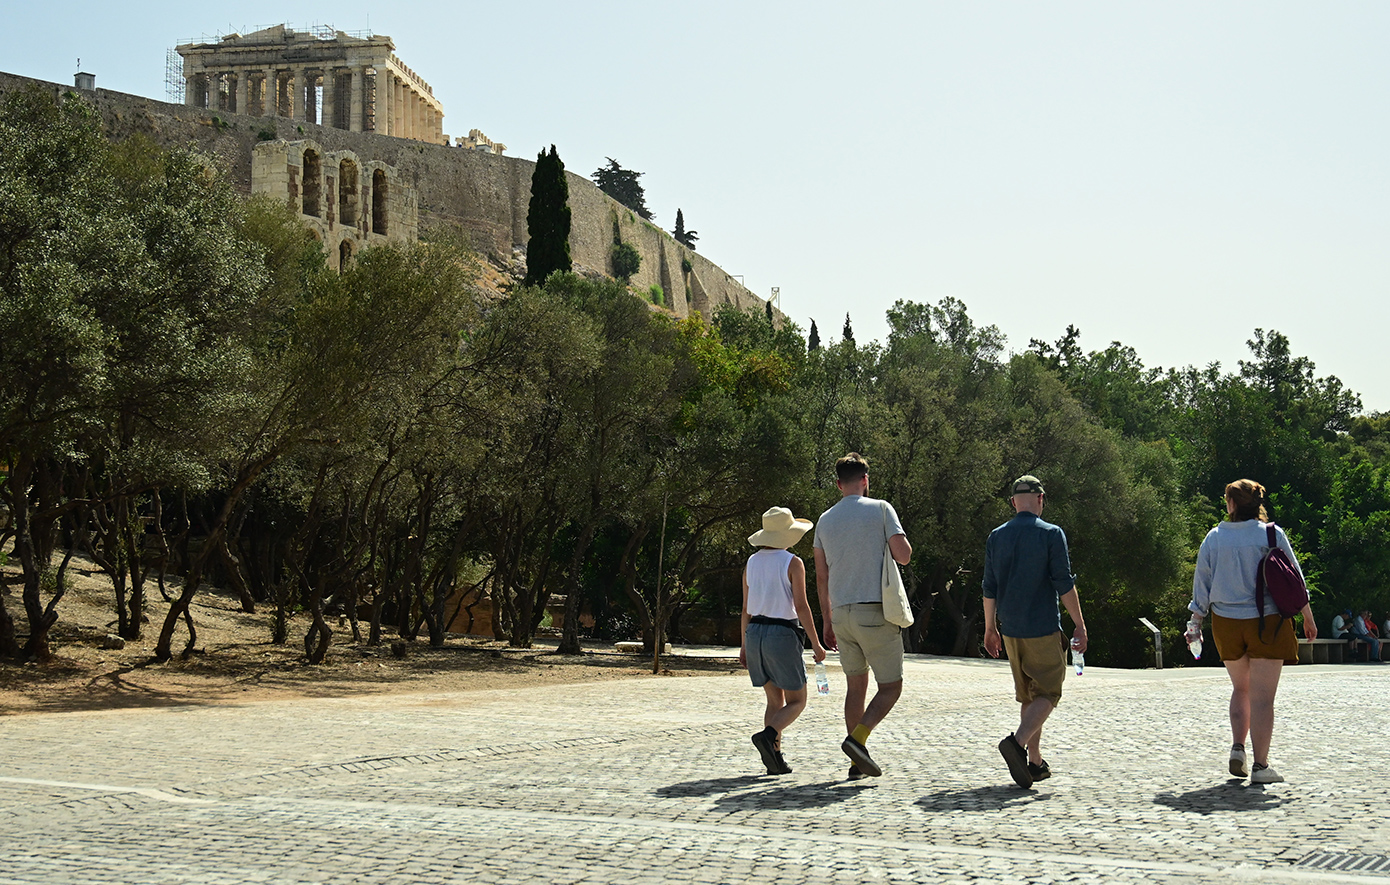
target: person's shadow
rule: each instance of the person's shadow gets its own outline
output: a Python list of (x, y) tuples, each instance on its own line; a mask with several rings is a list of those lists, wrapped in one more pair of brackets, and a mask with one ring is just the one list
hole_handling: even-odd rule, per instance
[(1220, 812), (1236, 811), (1234, 812), (1268, 810), (1287, 804), (1293, 800), (1272, 792), (1268, 792), (1258, 785), (1247, 786), (1242, 780), (1233, 778), (1221, 783), (1183, 793), (1164, 792), (1155, 795), (1154, 802), (1180, 811), (1205, 815)]
[[(852, 785), (842, 780), (808, 784), (785, 781), (778, 777), (767, 775), (747, 775), (690, 781), (660, 787), (654, 792), (660, 798), (687, 798), (716, 796), (715, 805), (731, 810), (759, 810), (776, 809), (789, 810), (825, 807), (851, 798), (866, 788), (872, 788), (873, 784), (857, 783)], [(756, 786), (760, 789), (744, 789)]]
[(1050, 794), (1021, 789), (1012, 785), (996, 785), (963, 790), (943, 791), (925, 796), (917, 800), (915, 804), (926, 811), (935, 812), (968, 811), (995, 811), (1007, 808), (1017, 808), (1025, 804), (1050, 799)]
[(660, 787), (655, 792), (658, 797), (667, 798), (684, 798), (708, 796), (727, 792), (762, 782), (773, 783), (773, 775), (743, 775), (739, 776), (689, 781)]
[(782, 810), (800, 810), (822, 808), (848, 800), (859, 794), (863, 788), (872, 786), (857, 784), (849, 785), (844, 781), (839, 780), (808, 784), (781, 784), (764, 789), (727, 794), (715, 800), (716, 805), (726, 810), (751, 811)]

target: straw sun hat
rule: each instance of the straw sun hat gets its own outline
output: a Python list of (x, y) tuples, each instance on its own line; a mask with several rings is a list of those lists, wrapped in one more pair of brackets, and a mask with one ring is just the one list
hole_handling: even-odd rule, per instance
[(795, 519), (790, 509), (779, 507), (771, 507), (762, 516), (762, 529), (748, 537), (749, 543), (754, 546), (784, 549), (793, 546), (814, 524), (808, 519)]

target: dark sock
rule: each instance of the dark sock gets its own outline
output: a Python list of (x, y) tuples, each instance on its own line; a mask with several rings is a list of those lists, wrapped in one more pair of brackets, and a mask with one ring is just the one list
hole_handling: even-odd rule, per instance
[(1262, 770), (1268, 768), (1268, 764), (1253, 763), (1253, 770)]

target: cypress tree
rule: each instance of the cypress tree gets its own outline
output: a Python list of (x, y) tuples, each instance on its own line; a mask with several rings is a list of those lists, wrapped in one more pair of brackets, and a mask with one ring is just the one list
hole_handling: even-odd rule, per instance
[(808, 338), (808, 352), (815, 352), (819, 350), (821, 346), (820, 338), (815, 320), (812, 318), (811, 326)]
[(769, 326), (774, 325), (774, 313), (771, 301), (767, 301), (765, 304), (765, 310), (766, 316)]
[(553, 143), (548, 154), (543, 150), (539, 153), (532, 179), (532, 187), (527, 219), (528, 236), (526, 285), (541, 285), (553, 271), (571, 271), (572, 265), (568, 240), (571, 227), (571, 210), (568, 204), (568, 187), (563, 165)]
[(855, 346), (855, 340), (849, 313), (847, 312), (841, 338), (852, 346)]
[(696, 248), (695, 243), (698, 238), (698, 232), (692, 230), (686, 231), (682, 210), (678, 208), (677, 212), (675, 228), (672, 232), (673, 238), (679, 243), (694, 251)]

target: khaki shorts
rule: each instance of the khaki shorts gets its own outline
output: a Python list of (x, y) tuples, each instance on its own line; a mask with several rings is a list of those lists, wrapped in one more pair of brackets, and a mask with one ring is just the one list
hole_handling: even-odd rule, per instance
[(1003, 635), (1003, 642), (1010, 664), (1014, 680), (1017, 701), (1025, 705), (1038, 698), (1046, 698), (1055, 706), (1059, 704), (1066, 670), (1066, 643), (1061, 632), (1057, 632), (1043, 637), (1019, 638)]
[(900, 628), (884, 619), (882, 604), (860, 604), (844, 605), (833, 609), (831, 622), (839, 649), (842, 670), (846, 676), (864, 675), (872, 670), (875, 681), (882, 684), (894, 683), (902, 680), (904, 647)]
[(1243, 619), (1228, 618), (1212, 613), (1210, 618), (1212, 633), (1219, 655), (1223, 661), (1237, 660), (1247, 655), (1252, 658), (1283, 660), (1286, 664), (1298, 663), (1298, 643), (1293, 621), (1279, 626), (1280, 619), (1279, 615), (1268, 615), (1264, 617), (1263, 640), (1260, 636), (1257, 618)]

